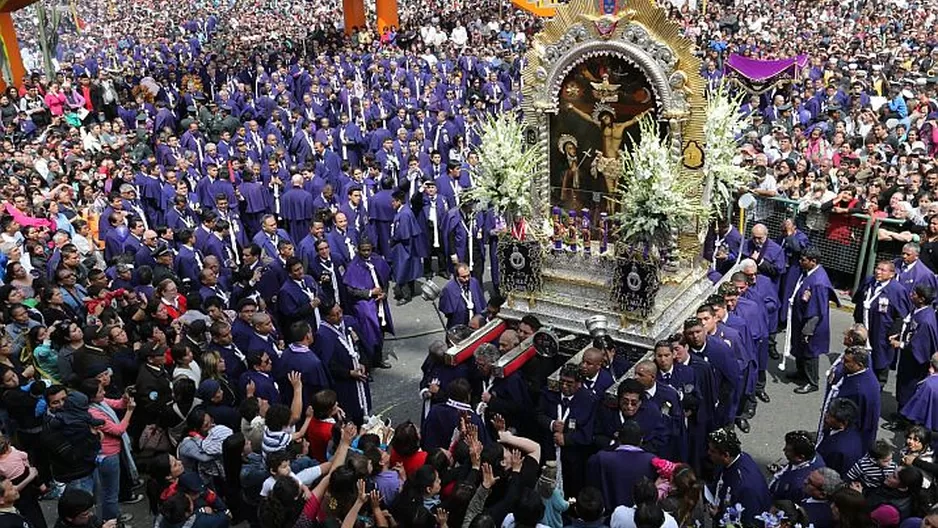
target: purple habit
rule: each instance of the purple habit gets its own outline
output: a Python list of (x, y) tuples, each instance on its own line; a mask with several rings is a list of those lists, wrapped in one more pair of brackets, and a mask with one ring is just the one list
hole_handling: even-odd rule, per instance
[(287, 221), (289, 234), (293, 240), (300, 240), (308, 233), (310, 221), (315, 217), (315, 211), (312, 194), (302, 188), (293, 187), (286, 191), (280, 199), (281, 207), (281, 216)]
[[(361, 257), (357, 256), (351, 261), (343, 277), (343, 281), (347, 287), (364, 290), (370, 290), (379, 285), (387, 293), (391, 274), (390, 268), (385, 260), (373, 255), (370, 259), (370, 263), (375, 266), (375, 271), (380, 283), (376, 285), (366, 263)], [(353, 306), (354, 316), (358, 319), (361, 332), (360, 338), (369, 346), (374, 346), (382, 341), (383, 333), (379, 317), (378, 304), (374, 299), (357, 299)], [(393, 334), (393, 325), (389, 303), (386, 296), (381, 302), (384, 310), (387, 331)]]
[(912, 397), (901, 410), (901, 414), (913, 422), (922, 425), (930, 430), (936, 430), (938, 427), (938, 375), (932, 374), (923, 380)]

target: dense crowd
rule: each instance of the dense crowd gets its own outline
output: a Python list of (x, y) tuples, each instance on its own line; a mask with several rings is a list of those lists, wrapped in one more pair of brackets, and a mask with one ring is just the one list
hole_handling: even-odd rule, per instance
[[(47, 527), (40, 500), (57, 500), (57, 527), (143, 525), (120, 507), (147, 499), (156, 527), (295, 526), (512, 527), (875, 526), (937, 526), (932, 400), (938, 388), (938, 324), (932, 307), (936, 294), (938, 107), (935, 102), (935, 6), (929, 2), (732, 2), (672, 6), (670, 15), (698, 45), (711, 88), (719, 85), (728, 53), (772, 60), (807, 53), (811, 64), (798, 79), (745, 99), (739, 159), (753, 168), (752, 193), (798, 199), (802, 211), (829, 213), (828, 238), (853, 245), (853, 212), (895, 218), (877, 236), (901, 247), (901, 260), (881, 262), (853, 294), (856, 324), (839, 341), (831, 336), (829, 302), (839, 298), (799, 215), (784, 221), (777, 241), (760, 222), (744, 235), (724, 222), (712, 226), (703, 255), (721, 286), (650, 358), (633, 364), (608, 337), (598, 337), (575, 364), (536, 355), (507, 377), (495, 376), (495, 363), (541, 327), (534, 316), (516, 322), (458, 366), (446, 364), (445, 352), (499, 315), (497, 240), (506, 222), (466, 199), (478, 161), (479, 121), (519, 106), (523, 53), (542, 22), (495, 1), (401, 2), (401, 27), (343, 33), (337, 2), (84, 2), (61, 23), (52, 76), (43, 75), (34, 17), (15, 17), (30, 75), (0, 96), (0, 280), (0, 425), (0, 527)], [(438, 302), (449, 331), (431, 346), (421, 372), (421, 415), (394, 425), (373, 416), (371, 389), (375, 369), (390, 368), (384, 345), (397, 308), (418, 295), (418, 280), (445, 279)], [(792, 360), (796, 394), (825, 391), (820, 418), (784, 435), (784, 458), (766, 473), (743, 449), (748, 420), (771, 403), (765, 387), (770, 358)], [(901, 407), (888, 426), (902, 433), (898, 450), (877, 436), (883, 390), (893, 391)], [(825, 376), (818, 356), (843, 351)], [(546, 377), (559, 368), (559, 391), (548, 391)]]

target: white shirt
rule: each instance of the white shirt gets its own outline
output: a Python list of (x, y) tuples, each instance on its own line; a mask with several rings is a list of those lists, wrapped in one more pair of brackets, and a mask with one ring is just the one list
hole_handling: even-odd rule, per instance
[[(636, 528), (634, 521), (635, 507), (618, 506), (614, 511), (610, 519), (609, 528)], [(668, 513), (664, 511), (664, 522), (660, 528), (679, 528), (676, 520)]]

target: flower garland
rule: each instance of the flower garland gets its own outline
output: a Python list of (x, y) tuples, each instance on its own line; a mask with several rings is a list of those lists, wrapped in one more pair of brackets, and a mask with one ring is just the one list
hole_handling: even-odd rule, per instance
[(620, 151), (623, 164), (623, 177), (618, 181), (617, 212), (611, 217), (617, 224), (617, 235), (620, 241), (630, 245), (640, 245), (664, 247), (670, 242), (672, 227), (678, 228), (689, 223), (698, 214), (704, 212), (696, 200), (688, 198), (697, 184), (691, 180), (680, 177), (681, 161), (670, 154), (669, 140), (661, 138), (658, 122), (653, 116), (647, 115), (639, 121), (640, 139), (631, 150)]
[(745, 126), (744, 117), (740, 112), (740, 98), (730, 96), (725, 86), (721, 84), (718, 89), (709, 94), (707, 110), (707, 118), (704, 124), (704, 134), (706, 154), (703, 167), (703, 172), (709, 195), (711, 216), (720, 219), (724, 218), (734, 198), (735, 191), (748, 184), (752, 177), (749, 171), (738, 164), (738, 145), (736, 139)]
[(509, 225), (514, 225), (519, 218), (530, 217), (532, 208), (531, 197), (532, 193), (531, 182), (538, 163), (537, 150), (524, 147), (523, 125), (514, 112), (506, 112), (482, 122), (480, 131), (481, 143), (477, 151), (479, 155), (479, 162), (473, 175), (474, 186), (468, 191), (468, 196), (476, 201), (478, 210), (493, 210), (495, 214), (504, 217)]

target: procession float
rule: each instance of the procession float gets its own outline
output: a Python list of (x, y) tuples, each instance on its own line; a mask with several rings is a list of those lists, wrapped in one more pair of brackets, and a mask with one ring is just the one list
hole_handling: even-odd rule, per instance
[[(501, 293), (507, 300), (501, 316), (513, 321), (534, 314), (545, 328), (501, 358), (500, 369), (507, 375), (536, 354), (556, 358), (555, 365), (577, 360), (598, 335), (606, 335), (633, 363), (651, 351), (655, 342), (673, 334), (715, 288), (706, 273), (709, 264), (698, 257), (709, 222), (728, 213), (735, 192), (745, 175), (732, 161), (736, 154), (735, 135), (739, 127), (738, 106), (721, 89), (708, 98), (693, 44), (681, 36), (679, 29), (651, 0), (573, 0), (558, 7), (534, 40), (526, 56), (520, 113), (502, 115), (483, 125), (480, 159), (471, 193), (480, 210), (492, 210), (503, 222), (497, 245)], [(449, 356), (453, 364), (468, 359), (479, 343), (492, 341), (504, 329), (505, 321), (494, 321), (451, 349)]]

